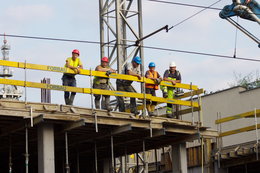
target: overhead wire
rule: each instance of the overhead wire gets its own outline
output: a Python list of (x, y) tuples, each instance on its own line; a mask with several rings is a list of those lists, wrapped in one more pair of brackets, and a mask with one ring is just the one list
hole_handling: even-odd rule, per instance
[[(217, 57), (222, 58), (226, 58), (240, 60), (252, 61), (256, 62), (260, 62), (260, 59), (255, 59), (242, 57), (238, 57), (234, 58), (233, 56), (224, 55), (209, 53), (194, 51), (183, 50), (177, 49), (164, 48), (160, 47), (148, 46), (142, 46), (143, 48), (150, 49), (165, 51), (176, 52), (182, 53), (199, 55)], [(55, 41), (74, 42), (90, 44), (96, 44), (100, 45), (101, 43), (101, 42), (97, 41), (79, 40), (71, 39), (55, 38), (45, 37), (27, 36), (22, 35), (4, 34), (0, 34), (0, 36), (12, 37), (16, 38), (35, 39), (54, 41)], [(115, 43), (111, 43), (109, 44), (116, 45), (116, 43)], [(122, 44), (120, 45), (127, 46), (129, 45)], [(102, 43), (103, 44), (108, 44), (106, 43)]]
[(170, 4), (184, 6), (192, 7), (201, 8), (205, 8), (213, 10), (223, 10), (221, 8), (217, 8), (205, 6), (191, 4), (183, 3), (176, 2), (172, 2), (160, 0), (148, 0), (148, 1), (160, 3)]
[(220, 2), (221, 1), (223, 0), (219, 0), (215, 2), (209, 6), (204, 8), (204, 9), (201, 10), (188, 17), (174, 25), (169, 28), (168, 31), (176, 27), (181, 24), (194, 17), (204, 11), (216, 4)]
[(190, 54), (194, 54), (198, 55), (209, 56), (223, 58), (234, 59), (241, 60), (252, 61), (256, 62), (260, 62), (260, 59), (255, 59), (242, 57), (238, 57), (234, 58), (233, 56), (223, 55), (217, 54), (207, 53), (195, 51), (182, 50), (174, 49), (167, 48), (163, 48), (148, 46), (142, 46), (145, 48), (158, 50), (165, 51), (176, 52)]
[[(149, 1), (157, 3), (168, 4), (177, 5), (189, 7), (202, 8), (206, 8), (208, 9), (221, 11), (223, 9), (221, 8), (211, 7), (199, 5), (185, 3), (175, 2), (168, 1), (162, 0), (146, 0)], [(253, 14), (258, 15), (260, 14), (258, 13), (252, 13)], [(249, 13), (250, 15), (251, 13)]]

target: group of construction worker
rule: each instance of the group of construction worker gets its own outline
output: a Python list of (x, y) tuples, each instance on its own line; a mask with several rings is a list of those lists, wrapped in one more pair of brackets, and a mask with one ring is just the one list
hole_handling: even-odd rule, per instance
[[(152, 84), (145, 83), (145, 90), (146, 94), (151, 94), (152, 96), (156, 96), (156, 92), (159, 88), (159, 85), (162, 80), (171, 82), (174, 86), (177, 83), (181, 83), (181, 76), (180, 72), (176, 69), (176, 65), (174, 61), (169, 64), (169, 69), (165, 70), (163, 77), (155, 70), (156, 66), (154, 62), (150, 62), (148, 66), (150, 68), (145, 73), (145, 77), (154, 80), (156, 83)], [(62, 79), (64, 86), (69, 86), (76, 87), (76, 82), (75, 75), (80, 73), (80, 71), (83, 67), (82, 63), (79, 57), (80, 55), (80, 51), (76, 49), (72, 51), (72, 57), (67, 58), (66, 61), (65, 67), (74, 70), (75, 74), (68, 73), (64, 73)], [(131, 62), (125, 64), (121, 73), (124, 74), (138, 77), (138, 79), (141, 79), (141, 70), (140, 66), (142, 63), (140, 57), (136, 56), (132, 60)], [(103, 95), (104, 99), (104, 106), (101, 106), (101, 95), (95, 93), (95, 105), (96, 109), (105, 109), (110, 112), (112, 109), (110, 106), (110, 95)], [(95, 76), (93, 82), (93, 88), (98, 89), (109, 90), (109, 77), (100, 77)], [(133, 81), (127, 80), (117, 79), (116, 82), (117, 87), (117, 91), (136, 92), (132, 85)], [(101, 59), (101, 64), (96, 67), (95, 71), (105, 72), (107, 76), (108, 76), (112, 73), (116, 73), (116, 70), (109, 67), (109, 60), (106, 56)], [(173, 99), (175, 96), (175, 87), (164, 86), (160, 85), (164, 98), (169, 98)], [(147, 111), (149, 116), (155, 116), (155, 108), (157, 103), (153, 101), (147, 100), (146, 105)], [(69, 92), (65, 91), (64, 96), (66, 105), (72, 105), (76, 94), (75, 92)], [(135, 98), (130, 98), (130, 112), (138, 116), (140, 113), (137, 109), (136, 100)], [(120, 112), (125, 112), (126, 109), (123, 97), (118, 97), (118, 106)], [(173, 116), (174, 108), (172, 104), (167, 104), (166, 111), (167, 117), (172, 118)]]

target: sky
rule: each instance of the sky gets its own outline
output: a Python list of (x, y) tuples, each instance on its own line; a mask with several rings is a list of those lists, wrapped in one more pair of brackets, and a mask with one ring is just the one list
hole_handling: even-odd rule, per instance
[[(36, 1), (30, 0), (12, 0), (10, 1), (2, 1), (0, 9), (0, 33), (19, 35), (60, 38), (80, 40), (99, 41), (99, 0), (59, 0), (55, 1), (41, 0)], [(259, 71), (260, 67), (260, 62), (247, 61), (181, 53), (148, 49), (144, 49), (145, 69), (150, 62), (155, 62), (157, 71), (161, 74), (168, 68), (169, 62), (175, 61), (178, 69), (182, 75), (182, 83), (191, 83), (205, 89), (207, 91), (215, 91), (227, 88), (235, 81), (234, 73), (245, 75)], [(219, 11), (208, 9), (174, 28), (167, 33), (163, 31), (143, 41), (145, 46), (153, 46), (165, 48), (200, 52), (233, 56), (235, 44), (235, 27), (219, 17)], [(57, 66), (63, 66), (66, 58), (70, 56), (73, 49), (79, 49), (81, 53), (80, 57), (84, 65), (84, 69), (93, 69), (99, 64), (100, 54), (99, 44), (92, 44), (26, 39), (7, 37), (8, 42), (11, 46), (10, 60), (15, 61)], [(202, 9), (196, 8), (152, 2), (147, 0), (143, 0), (143, 24), (144, 36), (163, 26), (167, 25), (172, 26)], [(238, 30), (237, 41), (237, 57), (251, 58), (260, 60), (260, 48), (249, 38)], [(51, 78), (51, 84), (61, 84), (61, 78), (62, 74), (49, 72), (26, 70), (26, 76), (28, 81), (39, 82), (42, 78), (47, 77)], [(238, 22), (247, 29), (259, 38), (260, 35), (258, 23), (239, 18)], [(27, 89), (27, 101), (40, 101), (40, 89)], [(191, 0), (185, 0), (179, 1), (167, 0), (171, 2), (179, 2), (207, 6), (213, 4), (217, 0), (203, 0), (199, 1)], [(75, 101), (75, 105), (82, 106), (90, 106), (89, 95), (78, 94)], [(52, 103), (63, 104), (63, 93), (58, 91), (52, 91)], [(77, 82), (79, 87), (90, 87), (90, 78), (82, 76), (77, 76)], [(25, 72), (21, 69), (14, 69), (14, 75), (13, 79), (25, 80)], [(232, 3), (232, 0), (223, 0), (212, 7), (222, 8)], [(0, 36), (0, 41), (4, 39)]]

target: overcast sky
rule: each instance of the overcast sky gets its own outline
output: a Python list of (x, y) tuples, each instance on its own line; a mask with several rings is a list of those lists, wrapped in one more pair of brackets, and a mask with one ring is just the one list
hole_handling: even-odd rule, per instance
[[(50, 37), (82, 40), (99, 41), (99, 8), (98, 0), (70, 0), (56, 1), (10, 0), (1, 2), (0, 13), (0, 33), (35, 36)], [(154, 46), (166, 48), (201, 52), (233, 56), (235, 39), (235, 28), (225, 20), (219, 18), (219, 11), (208, 9), (195, 17), (174, 28), (168, 33), (162, 32), (144, 41), (145, 46)], [(175, 61), (183, 79), (183, 83), (192, 83), (209, 91), (214, 91), (230, 87), (227, 84), (234, 81), (234, 72), (246, 75), (252, 72), (260, 71), (260, 62), (243, 61), (234, 59), (227, 59), (214, 57), (146, 49), (144, 50), (145, 60), (145, 68), (150, 61), (156, 62), (158, 72), (162, 74), (168, 67), (169, 61)], [(66, 58), (70, 56), (72, 49), (76, 48), (80, 50), (84, 68), (95, 68), (99, 61), (99, 45), (27, 39), (15, 38), (7, 37), (8, 42), (11, 46), (10, 56), (12, 61), (19, 61), (31, 63), (58, 66), (63, 66)], [(144, 34), (145, 35), (167, 24), (171, 26), (197, 12), (202, 9), (152, 2), (147, 0), (143, 0), (143, 12)], [(260, 59), (258, 45), (238, 30), (237, 47), (237, 57), (242, 57), (256, 59)], [(44, 77), (50, 77), (53, 84), (61, 84), (61, 78), (62, 74), (27, 70), (28, 81), (38, 82)], [(240, 18), (238, 22), (259, 38), (260, 34), (258, 24)], [(207, 6), (217, 1), (215, 0), (183, 0), (181, 1), (171, 1)], [(39, 89), (28, 89), (28, 101), (40, 101), (40, 93)], [(84, 106), (89, 105), (89, 96), (78, 94), (75, 101), (75, 105)], [(63, 92), (53, 91), (52, 99), (53, 103), (63, 103)], [(78, 87), (89, 87), (89, 77), (77, 76)], [(14, 69), (14, 79), (24, 80), (24, 70)], [(213, 7), (221, 8), (232, 3), (232, 0), (223, 0)], [(0, 40), (4, 40), (2, 36)]]

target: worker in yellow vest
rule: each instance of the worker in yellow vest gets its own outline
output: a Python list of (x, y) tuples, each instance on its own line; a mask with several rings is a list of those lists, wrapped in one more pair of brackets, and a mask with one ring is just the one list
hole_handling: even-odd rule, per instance
[[(176, 83), (181, 83), (181, 75), (179, 71), (177, 69), (176, 71), (176, 66), (175, 62), (170, 62), (169, 67), (169, 69), (165, 71), (163, 78), (163, 80), (171, 82), (174, 85), (176, 85)], [(163, 97), (173, 99), (175, 95), (175, 87), (160, 86), (163, 93)], [(168, 103), (166, 109), (166, 114), (168, 118), (173, 118), (173, 105)]]
[[(83, 66), (81, 61), (79, 57), (80, 55), (80, 54), (79, 50), (75, 49), (72, 52), (72, 57), (67, 58), (66, 61), (65, 67), (68, 68), (69, 68), (75, 72), (77, 74), (65, 73), (64, 72), (62, 79), (64, 87), (65, 86), (69, 86), (76, 87), (76, 82), (75, 75), (80, 73), (80, 69), (83, 69)], [(69, 92), (65, 91), (64, 96), (66, 105), (73, 105), (73, 103), (76, 93), (74, 92)]]
[[(151, 94), (152, 96), (156, 96), (156, 90), (160, 89), (159, 88), (158, 86), (162, 80), (161, 76), (160, 75), (155, 69), (156, 66), (154, 62), (150, 62), (148, 66), (150, 70), (146, 71), (145, 76), (147, 78), (154, 80), (156, 84), (145, 84), (145, 88), (146, 94)], [(155, 116), (154, 109), (155, 111), (155, 107), (157, 103), (157, 102), (147, 100), (146, 102), (146, 106), (148, 113), (149, 116)]]
[[(100, 77), (95, 76), (93, 83), (93, 88), (98, 89), (110, 90), (109, 89), (109, 78), (101, 77)], [(113, 69), (109, 67), (109, 59), (107, 57), (103, 57), (101, 60), (101, 65), (98, 65), (95, 70), (97, 71), (106, 72), (107, 77), (108, 76), (112, 73), (116, 73), (116, 70)], [(108, 95), (103, 95), (105, 99), (105, 109), (109, 111), (112, 111), (112, 108), (110, 106), (110, 96)], [(95, 94), (95, 105), (96, 109), (100, 109), (100, 103), (101, 95)]]

